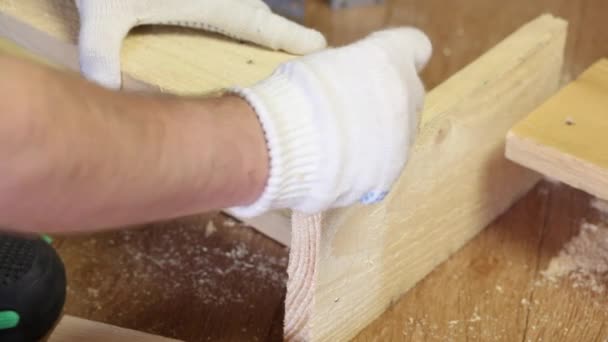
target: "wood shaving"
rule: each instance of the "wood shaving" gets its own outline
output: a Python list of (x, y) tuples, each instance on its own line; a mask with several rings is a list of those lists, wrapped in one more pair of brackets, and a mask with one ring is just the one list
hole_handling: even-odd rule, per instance
[(209, 237), (210, 236), (216, 232), (217, 232), (217, 229), (214, 224), (212, 220), (209, 220), (209, 221), (206, 227), (205, 232), (205, 237)]
[(591, 207), (595, 209), (601, 213), (601, 214), (606, 217), (603, 218), (608, 219), (608, 201), (603, 200), (596, 198), (595, 198), (591, 200)]
[(550, 281), (554, 282), (561, 278), (568, 277), (572, 282), (574, 288), (587, 288), (598, 294), (605, 293), (608, 282), (608, 226), (606, 222), (595, 224), (584, 222), (581, 226), (581, 231), (565, 245), (558, 255), (551, 260), (547, 269), (542, 272), (543, 276)]

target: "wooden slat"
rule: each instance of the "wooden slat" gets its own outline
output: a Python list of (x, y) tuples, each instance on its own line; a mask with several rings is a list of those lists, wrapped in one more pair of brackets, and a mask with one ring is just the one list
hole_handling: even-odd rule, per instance
[(326, 219), (320, 240), (317, 277), (313, 282), (314, 302), (310, 309), (309, 334), (312, 340), (327, 341), (347, 340), (372, 321), (404, 293), (473, 237), (532, 187), (539, 179), (538, 175), (504, 159), (505, 136), (510, 127), (545, 100), (557, 90), (562, 66), (567, 24), (562, 20), (545, 15), (524, 26), (486, 54), (429, 93), (423, 115), (423, 126), (407, 167), (391, 195), (381, 204), (374, 206), (357, 206), (331, 212)]
[(172, 339), (154, 335), (97, 322), (87, 320), (71, 316), (64, 316), (58, 325), (48, 339), (48, 342), (81, 342), (79, 341), (93, 342), (179, 342), (179, 340)]
[[(280, 62), (290, 59), (293, 56), (240, 43), (214, 35), (198, 31), (165, 27), (149, 27), (128, 36), (123, 45), (122, 54), (122, 64), (126, 86), (134, 87), (147, 85), (162, 91), (180, 94), (199, 94), (211, 92), (237, 84), (247, 86), (268, 76)], [(29, 50), (48, 59), (53, 63), (77, 70), (78, 66), (77, 40), (79, 24), (78, 13), (73, 0), (4, 0), (0, 2), (0, 36), (10, 39)]]
[(512, 128), (508, 135), (506, 153), (508, 158), (525, 166), (603, 199), (608, 200), (608, 59), (603, 59), (594, 64), (578, 78)]

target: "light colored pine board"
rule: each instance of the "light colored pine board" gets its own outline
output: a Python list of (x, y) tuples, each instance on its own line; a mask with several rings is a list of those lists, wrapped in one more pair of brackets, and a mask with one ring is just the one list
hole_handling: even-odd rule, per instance
[[(278, 64), (291, 58), (292, 56), (233, 41), (199, 31), (171, 28), (154, 27), (137, 34), (132, 34), (125, 40), (122, 51), (123, 85), (126, 90), (147, 90), (167, 92), (183, 95), (198, 95), (217, 92), (226, 87), (237, 85), (247, 86), (259, 81), (271, 73)], [(77, 71), (79, 67), (78, 62), (77, 39), (79, 22), (77, 10), (73, 0), (0, 0), (0, 36), (13, 42), (25, 49), (18, 49), (6, 41), (0, 43), (0, 49), (44, 63)], [(289, 216), (283, 212), (277, 211), (244, 221), (264, 234), (285, 245), (290, 245)]]
[(507, 158), (548, 176), (608, 201), (608, 59), (602, 59), (594, 64), (575, 81), (571, 83), (512, 128), (507, 136), (506, 154)]
[[(562, 66), (567, 23), (546, 14), (524, 26), (494, 48), (432, 91), (428, 96), (422, 120), (422, 129), (406, 169), (390, 196), (383, 203), (373, 206), (356, 206), (327, 213), (318, 247), (316, 276), (309, 291), (314, 291), (314, 300), (309, 308), (308, 335), (313, 341), (341, 341), (351, 338), (385, 310), (405, 292), (461, 247), (529, 190), (540, 179), (537, 174), (504, 159), (505, 136), (510, 127), (545, 100), (557, 90)], [(307, 259), (289, 261), (307, 265)]]
[(104, 323), (91, 321), (71, 316), (65, 315), (61, 320), (48, 339), (48, 342), (83, 342), (81, 341), (93, 342), (179, 342), (179, 340), (172, 339), (110, 325)]
[[(135, 80), (166, 92), (181, 94), (199, 94), (211, 92), (237, 84), (247, 86), (268, 76), (280, 62), (290, 59), (293, 56), (240, 43), (215, 35), (207, 34), (201, 31), (164, 27), (150, 27), (128, 36), (123, 45), (122, 54), (123, 73), (128, 75), (127, 79)], [(78, 15), (74, 0), (1, 0), (0, 5), (0, 35), (11, 40), (56, 64), (76, 70), (78, 69), (78, 57), (76, 45), (79, 25)]]

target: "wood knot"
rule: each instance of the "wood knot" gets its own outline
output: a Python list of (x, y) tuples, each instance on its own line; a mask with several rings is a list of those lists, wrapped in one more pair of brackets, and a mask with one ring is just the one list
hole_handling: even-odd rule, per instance
[(445, 123), (442, 124), (437, 131), (435, 137), (435, 142), (436, 144), (440, 144), (444, 141), (446, 140), (452, 129), (452, 124), (451, 120), (445, 120)]

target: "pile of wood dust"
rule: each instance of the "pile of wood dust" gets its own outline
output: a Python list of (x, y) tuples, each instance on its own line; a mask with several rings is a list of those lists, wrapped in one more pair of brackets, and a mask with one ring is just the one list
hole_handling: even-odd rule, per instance
[[(149, 310), (155, 307), (169, 308), (173, 305), (188, 303), (207, 308), (211, 313), (213, 309), (219, 310), (227, 305), (252, 306), (266, 305), (265, 299), (278, 292), (284, 291), (286, 280), (287, 254), (283, 247), (262, 248), (251, 241), (257, 235), (239, 223), (227, 221), (217, 226), (211, 221), (205, 224), (203, 220), (192, 219), (149, 225), (145, 228), (99, 234), (91, 237), (70, 239), (62, 245), (65, 255), (77, 255), (70, 260), (71, 281), (68, 289), (70, 301), (78, 307), (88, 307), (100, 310), (108, 306), (116, 307), (120, 317), (121, 306), (125, 308), (124, 315), (132, 315), (128, 310), (138, 307)], [(113, 298), (122, 299), (124, 295), (128, 297), (129, 305), (115, 305)]]
[[(608, 221), (605, 220), (597, 224), (585, 222), (581, 224), (581, 229), (578, 235), (571, 239), (563, 248), (558, 255), (551, 260), (547, 269), (543, 272), (543, 276), (550, 281), (555, 281), (560, 278), (567, 277), (573, 282), (573, 286), (587, 288), (598, 294), (605, 293), (608, 285)], [(590, 204), (604, 215), (608, 213), (608, 205), (604, 202), (595, 200)]]
[(608, 220), (608, 201), (606, 201), (598, 199), (593, 199), (591, 202), (591, 206), (602, 214), (602, 219), (607, 220)]

